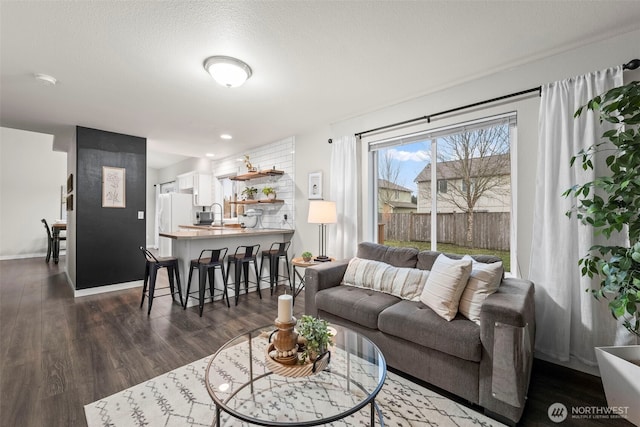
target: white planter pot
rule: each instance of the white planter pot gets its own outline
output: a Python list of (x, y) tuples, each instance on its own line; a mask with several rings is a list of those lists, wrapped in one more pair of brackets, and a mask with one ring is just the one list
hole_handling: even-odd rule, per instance
[(640, 426), (640, 384), (640, 345), (633, 346), (595, 347), (596, 355), (608, 405), (610, 407), (626, 407), (626, 419), (635, 425)]

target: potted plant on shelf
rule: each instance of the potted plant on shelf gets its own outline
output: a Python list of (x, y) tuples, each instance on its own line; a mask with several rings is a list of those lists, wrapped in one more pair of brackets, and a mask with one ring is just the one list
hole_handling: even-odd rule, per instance
[[(596, 299), (604, 298), (609, 300), (609, 307), (614, 318), (620, 319), (627, 330), (638, 337), (640, 333), (640, 180), (637, 175), (640, 168), (640, 134), (638, 126), (640, 122), (640, 82), (635, 81), (626, 85), (612, 89), (594, 98), (576, 112), (576, 118), (586, 109), (600, 112), (600, 120), (620, 125), (615, 129), (605, 131), (602, 141), (580, 152), (571, 159), (571, 166), (578, 158), (583, 169), (593, 169), (594, 155), (606, 151), (612, 152), (606, 159), (607, 175), (598, 177), (591, 181), (568, 189), (563, 195), (577, 197), (577, 204), (566, 216), (575, 215), (581, 222), (592, 226), (608, 239), (614, 232), (628, 235), (628, 244), (621, 246), (596, 245), (590, 248), (589, 253), (579, 260), (582, 276), (597, 277), (600, 281), (598, 289), (590, 289)], [(640, 345), (632, 346), (595, 348), (609, 406), (629, 406), (628, 420), (640, 426), (640, 411), (637, 407), (640, 387)], [(608, 378), (609, 374), (619, 375), (617, 379)]]
[(258, 191), (257, 188), (250, 186), (244, 188), (241, 194), (245, 195), (247, 200), (252, 200), (257, 192)]
[(262, 189), (263, 194), (265, 194), (269, 200), (272, 200), (276, 198), (276, 192), (274, 188), (272, 187), (267, 186)]
[(309, 315), (303, 315), (300, 320), (297, 326), (297, 330), (303, 344), (302, 361), (304, 362), (308, 357), (310, 361), (314, 361), (318, 358), (323, 356), (328, 350), (332, 335), (328, 328), (328, 323), (326, 320), (315, 318)]
[(306, 262), (310, 262), (312, 257), (313, 256), (311, 252), (307, 251), (306, 251), (301, 254), (301, 255), (304, 261)]

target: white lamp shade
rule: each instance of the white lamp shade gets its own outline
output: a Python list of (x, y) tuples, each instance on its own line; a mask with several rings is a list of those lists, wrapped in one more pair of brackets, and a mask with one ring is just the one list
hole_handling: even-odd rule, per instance
[(328, 224), (337, 223), (336, 203), (332, 201), (317, 200), (319, 201), (311, 201), (309, 205), (308, 223), (319, 224)]

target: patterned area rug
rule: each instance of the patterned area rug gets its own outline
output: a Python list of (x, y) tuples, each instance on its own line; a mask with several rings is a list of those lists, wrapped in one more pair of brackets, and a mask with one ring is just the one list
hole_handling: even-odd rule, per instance
[[(210, 357), (202, 359), (85, 406), (88, 427), (163, 426), (212, 426), (215, 414), (215, 406), (208, 393), (205, 384), (205, 370)], [(429, 426), (450, 427), (473, 426), (504, 426), (498, 422), (393, 373), (388, 371), (385, 383), (375, 401), (383, 412), (385, 426)], [(370, 421), (370, 406), (368, 405), (360, 411), (342, 420), (334, 422), (330, 426), (368, 426)], [(234, 426), (247, 425), (223, 413), (221, 426)]]

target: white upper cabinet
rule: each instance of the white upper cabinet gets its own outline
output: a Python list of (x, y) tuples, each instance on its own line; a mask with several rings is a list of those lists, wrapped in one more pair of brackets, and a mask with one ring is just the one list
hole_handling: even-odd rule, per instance
[(209, 206), (213, 204), (212, 189), (212, 175), (208, 174), (198, 173), (193, 173), (193, 204), (196, 206)]
[(194, 178), (195, 172), (189, 172), (189, 173), (178, 175), (177, 178), (178, 190), (181, 191), (188, 190), (192, 190), (194, 187)]
[(212, 175), (198, 172), (191, 172), (179, 175), (177, 177), (178, 191), (191, 192), (193, 195), (193, 206), (209, 206), (213, 204), (212, 187)]

